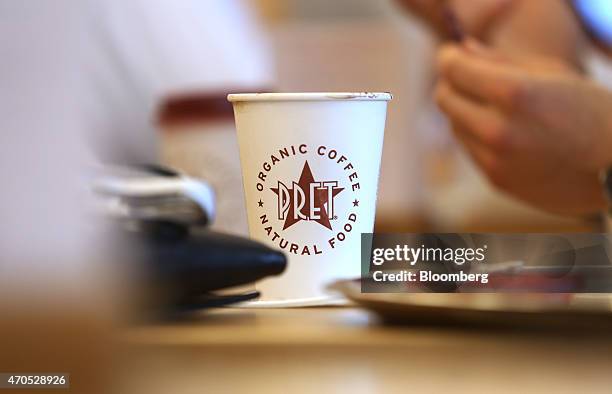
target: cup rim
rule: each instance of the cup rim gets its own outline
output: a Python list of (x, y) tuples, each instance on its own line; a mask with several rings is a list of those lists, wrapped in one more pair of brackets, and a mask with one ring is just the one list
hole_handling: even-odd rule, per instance
[(393, 97), (391, 93), (387, 92), (294, 92), (292, 93), (242, 93), (228, 94), (227, 100), (231, 102), (258, 101), (332, 101), (336, 100), (349, 101), (390, 101)]

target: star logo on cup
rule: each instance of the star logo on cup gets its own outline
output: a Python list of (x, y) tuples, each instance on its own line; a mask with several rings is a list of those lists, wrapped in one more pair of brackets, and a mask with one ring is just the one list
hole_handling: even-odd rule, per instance
[(316, 181), (314, 177), (307, 161), (306, 160), (300, 176), (298, 182), (293, 182), (291, 187), (285, 186), (282, 182), (278, 181), (278, 187), (270, 189), (278, 196), (278, 201), (279, 219), (284, 221), (283, 231), (296, 223), (302, 220), (314, 221), (331, 230), (330, 213), (333, 219), (334, 207), (333, 209), (334, 198), (345, 188), (338, 188), (338, 181)]

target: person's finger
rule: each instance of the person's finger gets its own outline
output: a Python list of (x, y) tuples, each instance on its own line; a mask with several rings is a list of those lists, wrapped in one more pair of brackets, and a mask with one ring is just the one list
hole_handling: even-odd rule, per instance
[(497, 62), (509, 64), (513, 64), (513, 61), (506, 55), (498, 51), (492, 50), (474, 38), (472, 37), (468, 37), (461, 43), (461, 47), (467, 52), (475, 55), (481, 58)]
[(465, 130), (472, 135), (483, 144), (496, 151), (501, 152), (509, 150), (512, 146), (512, 136), (504, 116), (493, 108), (489, 106), (479, 103), (473, 101), (454, 90), (446, 81), (440, 81), (436, 88), (436, 100), (439, 106), (447, 115), (454, 124), (460, 125), (461, 129)]
[(498, 60), (492, 60), (481, 56), (477, 56), (457, 46), (447, 46), (441, 49), (438, 59), (438, 66), (441, 74), (456, 90), (485, 102), (504, 107), (513, 109), (520, 106), (526, 92), (528, 80), (527, 74), (511, 64)]
[(489, 158), (490, 156), (487, 149), (485, 145), (473, 135), (470, 131), (466, 129), (459, 123), (451, 120), (450, 123), (452, 132), (457, 141), (461, 144), (470, 155), (474, 155), (478, 158), (477, 162), (479, 165), (484, 163), (489, 161), (487, 160), (479, 160), (482, 159)]
[(489, 60), (493, 62), (498, 62), (510, 66), (514, 66), (528, 70), (548, 74), (560, 74), (577, 75), (576, 70), (569, 64), (558, 59), (544, 56), (538, 56), (531, 54), (524, 56), (516, 56), (511, 57), (499, 51), (494, 50), (472, 37), (468, 37), (462, 41), (461, 46), (465, 51), (483, 59)]
[(470, 132), (457, 123), (451, 122), (453, 134), (461, 144), (468, 155), (487, 177), (496, 184), (500, 184), (505, 176), (502, 166), (503, 162), (497, 153), (491, 150), (480, 141), (475, 138)]

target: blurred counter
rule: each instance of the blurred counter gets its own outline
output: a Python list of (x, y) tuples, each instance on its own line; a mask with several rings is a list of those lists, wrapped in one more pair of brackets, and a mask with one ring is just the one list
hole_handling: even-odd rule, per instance
[(363, 310), (347, 307), (249, 310), (241, 309), (222, 309), (203, 313), (191, 321), (138, 327), (128, 330), (121, 339), (128, 344), (125, 392), (168, 393), (179, 389), (183, 392), (349, 392), (353, 393), (396, 392), (496, 392), (609, 393), (612, 386), (612, 335), (587, 335), (568, 332), (562, 333), (482, 330), (462, 328), (398, 327), (381, 325), (376, 317)]

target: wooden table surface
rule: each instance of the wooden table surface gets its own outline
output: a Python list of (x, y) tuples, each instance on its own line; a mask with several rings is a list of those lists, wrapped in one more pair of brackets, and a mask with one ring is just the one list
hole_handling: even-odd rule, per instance
[(124, 392), (165, 393), (232, 393), (236, 392), (293, 393), (297, 392), (408, 393), (470, 392), (475, 393), (612, 393), (612, 334), (558, 333), (510, 330), (401, 326), (388, 326), (381, 324), (377, 317), (363, 310), (351, 307), (290, 309), (220, 309), (202, 313), (192, 320), (130, 328), (122, 337), (128, 349), (124, 372), (128, 377)]

